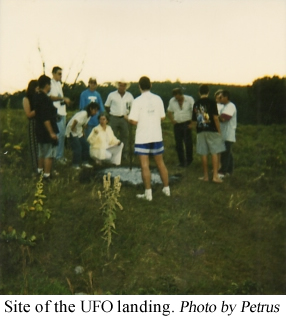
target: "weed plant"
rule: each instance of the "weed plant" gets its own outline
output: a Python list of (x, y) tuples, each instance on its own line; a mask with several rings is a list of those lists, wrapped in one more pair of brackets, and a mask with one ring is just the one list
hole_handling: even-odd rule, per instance
[[(136, 294), (286, 294), (286, 248), (285, 235), (286, 221), (285, 142), (286, 128), (282, 125), (259, 126), (239, 125), (237, 131), (237, 141), (233, 147), (235, 166), (234, 174), (220, 185), (197, 180), (202, 172), (200, 157), (195, 154), (193, 163), (188, 168), (178, 168), (172, 125), (167, 119), (163, 124), (165, 151), (164, 158), (170, 174), (180, 176), (180, 180), (171, 183), (171, 197), (166, 197), (162, 194), (160, 185), (153, 185), (153, 202), (138, 201), (135, 194), (142, 192), (143, 186), (120, 186), (120, 203), (124, 208), (116, 218), (116, 235), (112, 237), (112, 243), (109, 247), (109, 260), (106, 254), (107, 243), (102, 237), (103, 220), (101, 199), (92, 196), (92, 190), (102, 190), (102, 177), (98, 177), (98, 167), (83, 169), (80, 173), (73, 171), (70, 161), (66, 166), (58, 165), (54, 168), (61, 173), (49, 183), (43, 185), (44, 204), (52, 213), (46, 223), (21, 218), (18, 206), (24, 203), (33, 204), (37, 179), (33, 177), (29, 160), (27, 122), (22, 111), (14, 109), (11, 115), (14, 131), (9, 141), (13, 145), (21, 145), (20, 160), (15, 167), (7, 156), (5, 146), (6, 140), (7, 110), (0, 110), (1, 128), (1, 162), (0, 233), (4, 230), (30, 231), (41, 234), (35, 245), (24, 251), (18, 244), (1, 254), (2, 282), (0, 288), (0, 294), (73, 294), (81, 292), (89, 293)], [(67, 144), (66, 157), (71, 160), (71, 152)], [(82, 266), (83, 273), (75, 273), (76, 266)], [(133, 166), (139, 166), (138, 158), (134, 158)], [(193, 132), (194, 144), (197, 135)], [(156, 167), (152, 159), (150, 165)]]

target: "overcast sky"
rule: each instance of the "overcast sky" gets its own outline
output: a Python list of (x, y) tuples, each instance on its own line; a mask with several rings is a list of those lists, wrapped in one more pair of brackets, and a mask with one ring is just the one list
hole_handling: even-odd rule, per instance
[(52, 66), (58, 65), (63, 68), (63, 79), (70, 83), (74, 82), (79, 71), (82, 71), (78, 79), (87, 83), (89, 76), (96, 76), (99, 83), (124, 78), (129, 81), (137, 81), (143, 75), (149, 76), (151, 81), (180, 80), (184, 82), (196, 82), (230, 84), (251, 84), (255, 79), (268, 75), (286, 76), (286, 0), (127, 0), (0, 0), (0, 93), (25, 89), (30, 79), (37, 78), (43, 73), (42, 61), (45, 61), (45, 73), (51, 77)]

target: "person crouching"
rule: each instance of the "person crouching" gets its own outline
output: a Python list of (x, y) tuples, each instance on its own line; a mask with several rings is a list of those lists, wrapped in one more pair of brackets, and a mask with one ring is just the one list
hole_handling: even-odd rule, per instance
[(124, 144), (119, 140), (115, 136), (112, 129), (108, 124), (109, 119), (107, 113), (103, 113), (98, 116), (100, 124), (93, 129), (87, 139), (90, 145), (90, 157), (95, 160), (97, 164), (101, 164), (102, 159), (103, 160), (111, 162), (112, 164), (119, 165), (121, 164), (121, 159), (122, 151)]
[(93, 167), (88, 163), (89, 159), (89, 145), (86, 140), (84, 136), (84, 128), (87, 124), (91, 116), (93, 116), (97, 114), (99, 110), (99, 106), (96, 102), (92, 102), (86, 106), (84, 110), (78, 112), (72, 117), (67, 126), (65, 135), (70, 139), (70, 145), (72, 149), (73, 155), (72, 161), (72, 165), (76, 170), (80, 170), (80, 164), (82, 161), (82, 166), (89, 168)]

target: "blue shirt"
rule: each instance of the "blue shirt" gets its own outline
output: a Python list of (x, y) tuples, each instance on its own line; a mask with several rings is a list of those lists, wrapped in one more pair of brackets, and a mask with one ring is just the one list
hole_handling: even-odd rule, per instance
[[(80, 110), (83, 110), (88, 104), (92, 102), (96, 102), (99, 104), (100, 108), (99, 113), (104, 112), (105, 110), (100, 94), (96, 91), (91, 91), (88, 89), (87, 89), (83, 91), (80, 96)], [(97, 126), (99, 123), (98, 118), (98, 114), (91, 117), (88, 123), (88, 125), (93, 126)]]

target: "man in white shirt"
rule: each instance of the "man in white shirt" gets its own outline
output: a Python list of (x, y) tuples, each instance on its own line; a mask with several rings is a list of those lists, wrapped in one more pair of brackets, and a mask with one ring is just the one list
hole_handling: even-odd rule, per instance
[(129, 134), (129, 130), (128, 125), (127, 116), (130, 111), (134, 97), (130, 92), (126, 91), (130, 84), (123, 79), (117, 82), (116, 81), (117, 90), (110, 93), (107, 98), (105, 105), (106, 110), (110, 113), (110, 120), (109, 124), (111, 127), (116, 137), (117, 137), (122, 141), (124, 145), (123, 154), (123, 158), (128, 159)]
[(58, 143), (56, 159), (59, 163), (65, 164), (67, 160), (64, 156), (65, 139), (66, 121), (66, 105), (70, 105), (70, 98), (64, 97), (63, 93), (61, 80), (62, 78), (62, 69), (57, 66), (52, 69), (52, 73), (53, 77), (51, 81), (51, 90), (49, 95), (54, 105), (57, 109), (57, 123), (59, 131), (58, 136)]
[[(193, 147), (191, 125), (192, 114), (193, 110), (194, 100), (191, 96), (185, 95), (181, 92), (183, 91), (179, 88), (175, 88), (172, 92), (174, 97), (170, 99), (168, 109), (168, 116), (170, 119), (174, 126), (174, 138), (175, 136), (176, 149), (179, 161), (179, 167), (185, 167), (191, 164), (193, 160)], [(185, 146), (185, 153), (184, 150), (184, 144)]]
[(235, 136), (237, 124), (237, 112), (236, 107), (230, 100), (230, 92), (224, 89), (221, 93), (221, 103), (224, 105), (219, 116), (220, 124), (222, 139), (224, 140), (226, 149), (221, 155), (221, 167), (219, 171), (219, 176), (222, 178), (232, 174), (234, 165), (233, 164), (232, 145), (236, 140), (236, 136)]
[(145, 194), (137, 194), (137, 198), (141, 198), (150, 201), (152, 200), (151, 177), (149, 166), (149, 156), (153, 154), (164, 187), (162, 191), (166, 196), (170, 196), (168, 172), (163, 160), (163, 154), (164, 150), (161, 125), (161, 121), (165, 119), (165, 112), (162, 99), (157, 95), (150, 92), (151, 84), (149, 77), (142, 76), (139, 81), (139, 87), (142, 94), (134, 100), (131, 111), (129, 115), (129, 120), (133, 125), (137, 125), (135, 139), (135, 154), (138, 154), (141, 166), (142, 179), (145, 187)]

